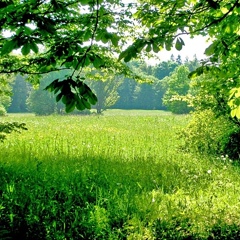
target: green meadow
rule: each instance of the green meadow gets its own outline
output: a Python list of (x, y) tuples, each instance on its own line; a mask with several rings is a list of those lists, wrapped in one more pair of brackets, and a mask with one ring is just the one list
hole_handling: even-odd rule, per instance
[(190, 117), (186, 115), (175, 115), (161, 111), (138, 111), (108, 110), (104, 115), (74, 116), (53, 116), (39, 117), (29, 114), (9, 115), (0, 120), (5, 121), (25, 122), (28, 130), (21, 133), (13, 133), (8, 136), (7, 140), (0, 144), (0, 239), (137, 239), (240, 239), (240, 167), (225, 156), (210, 156), (189, 153), (180, 148), (184, 140), (179, 138), (179, 132), (188, 122)]

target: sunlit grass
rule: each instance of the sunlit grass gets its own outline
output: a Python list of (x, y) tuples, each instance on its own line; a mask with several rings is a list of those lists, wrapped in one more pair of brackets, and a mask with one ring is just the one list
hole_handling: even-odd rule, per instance
[[(216, 224), (240, 225), (240, 178), (238, 167), (232, 165), (229, 159), (189, 154), (181, 152), (178, 146), (181, 141), (178, 137), (179, 128), (186, 126), (189, 116), (176, 116), (162, 111), (125, 111), (108, 111), (101, 116), (58, 116), (40, 117), (20, 115), (10, 115), (2, 120), (25, 122), (29, 130), (24, 132), (20, 135), (16, 133), (10, 135), (6, 141), (0, 145), (1, 168), (0, 185), (3, 197), (0, 203), (0, 216), (7, 229), (19, 234), (20, 230), (25, 231), (22, 226), (15, 227), (22, 218), (27, 222), (28, 232), (38, 231), (42, 231), (43, 235), (51, 239), (152, 239), (160, 239), (162, 226), (165, 222), (170, 224), (163, 232), (171, 229), (171, 224), (174, 228), (174, 236), (178, 232), (191, 235), (197, 234), (202, 238), (207, 238), (210, 230)], [(34, 239), (43, 239), (37, 234)]]

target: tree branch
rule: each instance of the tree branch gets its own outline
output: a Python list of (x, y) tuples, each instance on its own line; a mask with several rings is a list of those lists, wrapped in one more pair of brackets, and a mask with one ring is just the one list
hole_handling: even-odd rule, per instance
[(221, 18), (213, 20), (213, 21), (201, 28), (194, 31), (193, 33), (196, 33), (204, 30), (205, 29), (206, 29), (215, 24), (219, 23), (225, 19), (234, 9), (234, 8), (238, 6), (239, 2), (239, 0), (237, 0), (234, 4), (229, 10), (228, 12), (224, 14)]
[(86, 59), (87, 53), (91, 50), (95, 36), (98, 26), (99, 20), (99, 0), (96, 0), (97, 4), (96, 15), (96, 19), (92, 35), (91, 40), (91, 42), (89, 46), (85, 52), (83, 56), (79, 62), (78, 63), (74, 71), (73, 70), (72, 76), (73, 78), (73, 76), (76, 71), (76, 70), (80, 64), (82, 64), (81, 71), (80, 69), (78, 76), (82, 71), (82, 69), (85, 63)]
[(19, 73), (31, 75), (41, 75), (46, 74), (52, 72), (60, 71), (65, 70), (69, 70), (69, 68), (58, 68), (47, 71), (39, 72), (33, 72), (21, 69), (25, 67), (22, 67), (18, 69), (8, 70), (9, 71), (5, 70), (0, 70), (0, 74), (8, 74)]

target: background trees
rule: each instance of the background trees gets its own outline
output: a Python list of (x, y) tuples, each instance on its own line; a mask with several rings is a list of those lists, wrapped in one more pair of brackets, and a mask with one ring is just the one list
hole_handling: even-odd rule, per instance
[(27, 100), (27, 106), (29, 111), (34, 113), (37, 115), (48, 115), (52, 114), (57, 110), (56, 107), (57, 104), (54, 95), (46, 91), (44, 91), (44, 87), (46, 87), (46, 82), (45, 84), (42, 80), (41, 83), (39, 87), (39, 89), (31, 89), (29, 96)]
[[(172, 55), (171, 60), (161, 62), (154, 66), (148, 65), (144, 62), (138, 61), (134, 61), (128, 64), (130, 69), (135, 72), (141, 77), (142, 81), (136, 81), (132, 78), (125, 77), (122, 75), (115, 75), (105, 69), (104, 71), (96, 70), (89, 68), (85, 69), (83, 73), (83, 78), (85, 78), (85, 82), (90, 86), (98, 97), (98, 103), (93, 108), (97, 108), (97, 112), (99, 113), (108, 108), (135, 109), (147, 109), (152, 110), (154, 109), (165, 110), (166, 106), (163, 103), (163, 97), (165, 94), (165, 100), (168, 95), (170, 100), (173, 95), (184, 96), (185, 94), (179, 94), (180, 89), (178, 89), (181, 85), (185, 85), (188, 89), (190, 80), (187, 77), (189, 70), (185, 72), (186, 83), (176, 73), (177, 69), (182, 68), (188, 69), (197, 66), (198, 61), (196, 58), (193, 60), (189, 60), (180, 65), (178, 63)], [(27, 109), (39, 115), (46, 115), (54, 113), (64, 113), (64, 105), (60, 102), (57, 103), (54, 95), (44, 91), (44, 88), (51, 83), (52, 79), (57, 79), (62, 80), (69, 74), (68, 70), (58, 72), (54, 72), (47, 74), (41, 79), (38, 87), (31, 87), (31, 85), (27, 84), (23, 77), (19, 75), (16, 78), (12, 86), (13, 88), (12, 104), (8, 109), (9, 112), (25, 112)], [(168, 110), (178, 113), (169, 107)], [(166, 93), (172, 89), (172, 94)], [(181, 106), (181, 101), (178, 101)], [(200, 87), (198, 86), (194, 91)]]
[(12, 87), (11, 89), (11, 84), (13, 80), (8, 74), (1, 74), (0, 77), (0, 115), (2, 115), (2, 116), (6, 114), (6, 110), (9, 106), (11, 103), (11, 93)]
[(12, 100), (11, 104), (7, 110), (9, 112), (19, 113), (20, 112), (27, 112), (27, 109), (26, 100), (28, 96), (30, 88), (30, 87), (29, 83), (28, 85), (24, 77), (20, 75), (17, 75), (13, 83), (12, 88)]
[(109, 108), (115, 104), (119, 98), (120, 97), (117, 91), (119, 87), (122, 83), (122, 77), (111, 74), (111, 72), (105, 71), (91, 71), (90, 69), (90, 72), (86, 73), (86, 77), (88, 85), (92, 88), (98, 99), (98, 100), (95, 106), (97, 113), (99, 114), (101, 113), (108, 108)]
[(191, 109), (188, 105), (187, 101), (185, 100), (184, 99), (188, 93), (190, 86), (190, 79), (188, 78), (189, 72), (190, 74), (188, 67), (183, 65), (180, 65), (173, 71), (169, 77), (165, 77), (162, 82), (162, 86), (166, 89), (166, 91), (163, 97), (163, 102), (164, 104), (171, 112), (179, 114), (188, 113)]
[(52, 82), (52, 79), (64, 79), (65, 76), (69, 73), (67, 69), (63, 71), (57, 72), (51, 72), (47, 74), (44, 75), (44, 76), (40, 81), (39, 85), (34, 87), (28, 88), (28, 98), (26, 99), (27, 109), (31, 112), (35, 113), (37, 115), (49, 115), (55, 113), (64, 113), (64, 104), (56, 101), (56, 98), (53, 93), (49, 92), (44, 89)]

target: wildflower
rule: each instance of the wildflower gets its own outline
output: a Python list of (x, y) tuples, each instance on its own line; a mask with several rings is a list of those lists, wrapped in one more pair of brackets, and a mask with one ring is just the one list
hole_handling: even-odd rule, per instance
[(207, 172), (208, 174), (212, 174), (210, 173), (213, 171), (209, 170)]

